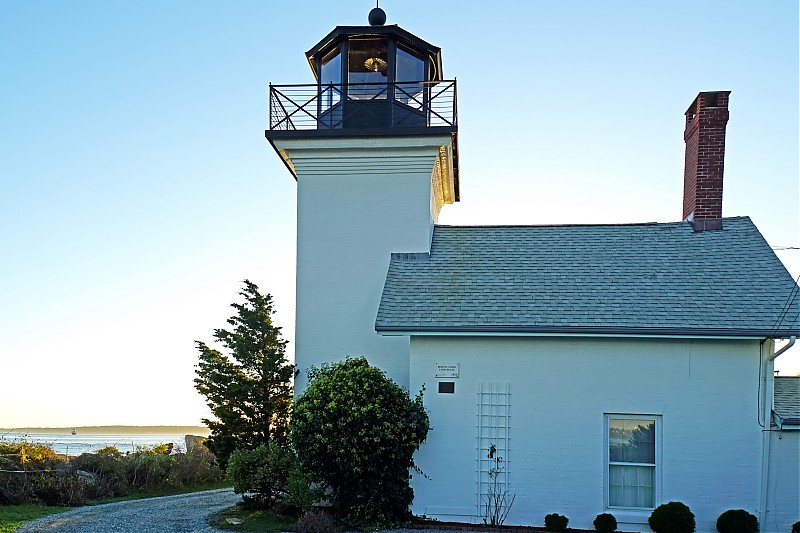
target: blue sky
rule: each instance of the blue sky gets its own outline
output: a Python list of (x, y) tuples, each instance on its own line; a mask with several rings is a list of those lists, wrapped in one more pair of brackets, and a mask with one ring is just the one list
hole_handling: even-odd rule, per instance
[[(194, 339), (210, 341), (213, 328), (223, 326), (242, 279), (249, 278), (275, 297), (278, 325), (293, 339), (295, 182), (262, 136), (267, 124), (268, 83), (312, 83), (304, 52), (337, 25), (364, 25), (372, 2), (158, 1), (0, 1), (0, 325), (0, 425), (192, 424), (208, 412), (193, 388)], [(384, 0), (388, 20), (443, 48), (444, 76), (458, 78), (462, 202), (444, 208), (440, 224), (613, 223), (678, 220), (681, 214), (684, 112), (699, 90), (731, 90), (723, 211), (725, 216), (750, 215), (772, 246), (800, 247), (798, 172), (798, 2), (692, 1), (431, 2)], [(800, 357), (794, 349), (779, 359), (784, 373), (800, 373)], [(778, 252), (794, 276), (800, 275), (800, 251)]]

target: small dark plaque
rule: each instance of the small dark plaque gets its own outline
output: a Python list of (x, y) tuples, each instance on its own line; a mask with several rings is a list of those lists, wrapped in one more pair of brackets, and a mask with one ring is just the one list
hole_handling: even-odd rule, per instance
[(438, 392), (441, 393), (454, 393), (455, 387), (455, 382), (439, 382), (438, 385)]

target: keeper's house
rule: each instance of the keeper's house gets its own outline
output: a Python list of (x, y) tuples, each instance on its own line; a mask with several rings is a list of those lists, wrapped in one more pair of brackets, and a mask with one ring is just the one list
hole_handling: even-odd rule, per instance
[(301, 371), (295, 390), (305, 388), (305, 368), (329, 361), (363, 355), (413, 392), (424, 386), (433, 429), (415, 459), (431, 479), (414, 478), (414, 512), (445, 520), (480, 522), (489, 486), (487, 449), (493, 444), (502, 460), (501, 489), (517, 496), (506, 523), (541, 525), (545, 513), (567, 514), (571, 527), (590, 529), (597, 513), (613, 512), (623, 530), (648, 531), (647, 518), (654, 507), (676, 499), (691, 506), (700, 532), (713, 532), (717, 516), (726, 509), (743, 508), (757, 515), (763, 531), (787, 533), (800, 514), (800, 378), (773, 378), (776, 340), (792, 339), (800, 332), (797, 286), (749, 217), (722, 218), (722, 179), (729, 92), (700, 92), (686, 112), (686, 158), (682, 222), (644, 224), (468, 227), (437, 226), (439, 209), (460, 199), (456, 82), (444, 78), (440, 49), (399, 27), (385, 24), (385, 13), (373, 9), (369, 26), (339, 26), (306, 53), (317, 84), (271, 87), (270, 128), (265, 134), (297, 181), (297, 270), (296, 361)]

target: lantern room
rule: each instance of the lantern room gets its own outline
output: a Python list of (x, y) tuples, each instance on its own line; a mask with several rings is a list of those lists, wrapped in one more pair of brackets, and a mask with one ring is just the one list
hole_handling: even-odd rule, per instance
[(296, 171), (287, 154), (274, 144), (278, 139), (322, 139), (336, 137), (385, 137), (447, 135), (452, 139), (442, 154), (450, 179), (455, 182), (455, 199), (458, 199), (457, 97), (455, 80), (443, 79), (441, 49), (395, 25), (385, 25), (386, 14), (378, 6), (369, 13), (369, 26), (338, 26), (305, 53), (316, 82), (315, 84), (270, 85), (270, 126), (266, 133), (267, 138), (296, 177)]
[(318, 83), (320, 128), (341, 128), (420, 127), (428, 124), (430, 109), (436, 86), (442, 81), (441, 50), (397, 26), (384, 26), (385, 14), (377, 7), (370, 14), (371, 27), (338, 27), (308, 51), (306, 55)]
[(370, 26), (338, 26), (308, 51), (306, 55), (317, 83), (313, 85), (270, 85), (270, 130), (335, 130), (413, 128), (445, 128), (456, 131), (456, 80), (444, 80), (442, 73), (441, 49), (395, 25), (384, 25), (386, 16), (382, 9), (374, 7), (369, 16)]

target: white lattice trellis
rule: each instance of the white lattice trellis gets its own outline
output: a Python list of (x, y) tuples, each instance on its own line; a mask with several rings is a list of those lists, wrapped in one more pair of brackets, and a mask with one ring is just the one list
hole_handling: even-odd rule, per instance
[(489, 486), (489, 470), (496, 464), (488, 456), (488, 450), (493, 444), (496, 449), (496, 455), (502, 458), (502, 471), (498, 477), (500, 487), (504, 490), (508, 490), (510, 479), (510, 396), (510, 384), (480, 383), (478, 387), (477, 410), (477, 468), (476, 495), (477, 515), (482, 517)]

